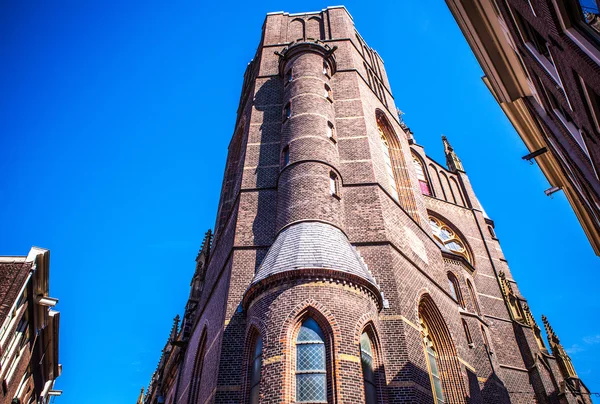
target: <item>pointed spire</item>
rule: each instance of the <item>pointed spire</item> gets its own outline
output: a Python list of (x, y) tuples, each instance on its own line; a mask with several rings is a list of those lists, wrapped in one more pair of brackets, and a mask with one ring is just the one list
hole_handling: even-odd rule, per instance
[(213, 234), (210, 228), (205, 234), (202, 245), (200, 249), (196, 258), (196, 274), (201, 270), (208, 260), (212, 244)]
[(144, 398), (144, 387), (142, 387), (141, 390), (140, 394), (137, 400), (136, 404), (143, 404)]
[(442, 141), (444, 145), (444, 150), (446, 158), (446, 162), (448, 169), (453, 172), (460, 171), (464, 171), (464, 169), (461, 161), (455, 153), (446, 136), (442, 135)]
[(552, 352), (555, 357), (557, 361), (562, 374), (565, 379), (570, 378), (578, 378), (570, 358), (550, 324), (546, 316), (542, 315), (542, 320), (544, 324), (546, 331), (548, 339)]
[(178, 315), (176, 315), (173, 321), (173, 324), (170, 335), (170, 341), (174, 341), (176, 340), (179, 328), (180, 316)]

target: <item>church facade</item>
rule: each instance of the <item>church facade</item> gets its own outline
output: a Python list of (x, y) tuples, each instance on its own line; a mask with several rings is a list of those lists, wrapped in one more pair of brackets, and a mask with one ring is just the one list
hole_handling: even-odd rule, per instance
[(319, 12), (302, 14), (272, 13), (266, 17), (258, 50), (245, 75), (235, 130), (230, 143), (215, 230), (207, 232), (197, 262), (183, 319), (177, 317), (159, 363), (143, 400), (144, 404), (265, 403), (591, 403), (588, 392), (546, 318), (542, 319), (549, 337), (546, 346), (537, 323), (513, 277), (494, 232), (494, 223), (479, 203), (460, 160), (447, 139), (442, 139), (447, 160), (445, 166), (428, 157), (399, 117), (382, 61), (355, 29), (352, 18), (344, 7), (331, 7)]

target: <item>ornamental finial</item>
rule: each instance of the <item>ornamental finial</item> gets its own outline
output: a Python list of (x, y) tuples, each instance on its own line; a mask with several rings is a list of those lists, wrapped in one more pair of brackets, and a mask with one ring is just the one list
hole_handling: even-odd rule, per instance
[(447, 169), (453, 172), (460, 171), (464, 171), (464, 169), (461, 161), (455, 153), (453, 148), (450, 144), (446, 136), (442, 135), (442, 141), (444, 145), (444, 150), (446, 158)]

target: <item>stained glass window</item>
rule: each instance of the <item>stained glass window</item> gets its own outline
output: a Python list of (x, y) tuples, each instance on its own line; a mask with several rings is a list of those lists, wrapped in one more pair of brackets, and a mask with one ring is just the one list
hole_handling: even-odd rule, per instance
[(443, 391), (438, 364), (438, 354), (435, 348), (433, 341), (425, 329), (425, 334), (423, 339), (426, 353), (427, 362), (431, 380), (435, 401), (438, 404), (442, 404), (446, 403), (445, 398)]
[(435, 237), (439, 241), (447, 248), (452, 251), (456, 253), (465, 257), (469, 262), (471, 261), (469, 253), (464, 243), (456, 233), (440, 220), (434, 217), (430, 216), (429, 218), (430, 226)]
[(361, 360), (364, 384), (365, 404), (375, 404), (377, 401), (377, 393), (375, 381), (375, 372), (373, 354), (372, 344), (368, 334), (365, 331), (361, 336), (360, 342), (361, 356)]
[(325, 341), (324, 336), (319, 326), (312, 318), (308, 318), (303, 323), (300, 328), (296, 341), (296, 402), (327, 403), (327, 390), (325, 352)]

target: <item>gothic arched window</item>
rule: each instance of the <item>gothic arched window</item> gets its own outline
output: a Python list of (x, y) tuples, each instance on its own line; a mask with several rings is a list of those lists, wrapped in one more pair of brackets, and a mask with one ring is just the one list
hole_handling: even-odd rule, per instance
[(327, 380), (325, 336), (314, 319), (308, 317), (302, 324), (296, 338), (296, 402), (307, 402), (314, 403), (327, 402)]
[(190, 389), (190, 393), (188, 396), (188, 404), (195, 404), (198, 402), (201, 384), (203, 366), (205, 354), (206, 342), (206, 330), (204, 330), (200, 339), (196, 353), (194, 364)]
[(463, 256), (470, 262), (471, 262), (470, 256), (465, 244), (456, 232), (436, 217), (429, 216), (429, 221), (434, 237), (447, 248), (453, 252)]
[(262, 363), (262, 339), (260, 335), (256, 337), (255, 341), (251, 355), (249, 384), (250, 388), (250, 397), (249, 404), (258, 404), (260, 401), (260, 395), (259, 397), (261, 375)]
[(394, 174), (392, 162), (391, 158), (391, 154), (389, 142), (381, 127), (378, 126), (382, 148), (383, 149), (385, 166), (389, 184), (390, 185), (392, 197), (397, 201), (398, 199), (398, 191)]
[(467, 284), (473, 305), (477, 313), (477, 314), (481, 315), (481, 311), (478, 303), (475, 291), (471, 282), (467, 279)]
[(458, 280), (454, 274), (450, 272), (448, 272), (447, 277), (448, 275), (449, 286), (451, 294), (454, 299), (458, 301), (459, 305), (464, 308), (465, 306), (460, 287)]
[(431, 196), (431, 192), (428, 179), (425, 173), (425, 169), (419, 157), (414, 154), (412, 156), (413, 160), (413, 164), (417, 175), (417, 179), (418, 179), (421, 192), (425, 195)]
[(375, 379), (375, 365), (373, 351), (373, 344), (367, 332), (363, 332), (360, 340), (361, 360), (363, 375), (365, 399), (365, 404), (375, 404), (377, 401), (377, 393)]
[(435, 404), (442, 404), (446, 403), (438, 364), (439, 360), (439, 355), (435, 344), (424, 321), (421, 319), (422, 330), (423, 334), (423, 342), (426, 355), (428, 369), (431, 381)]

